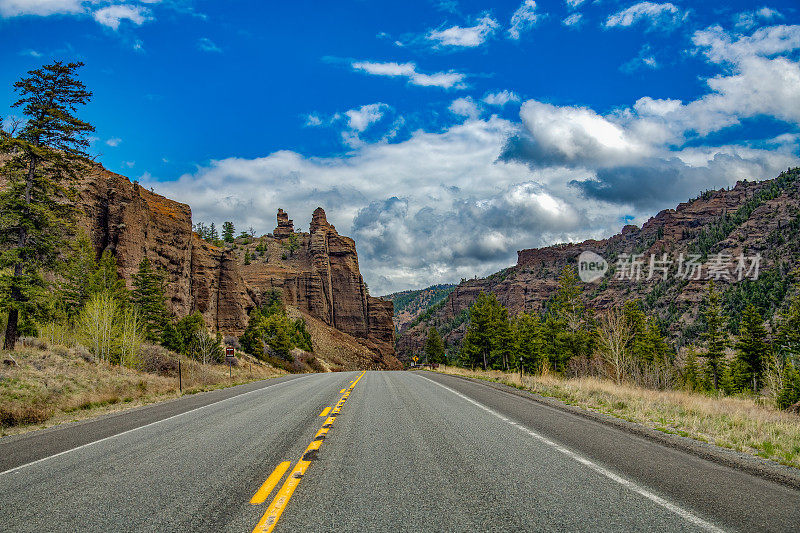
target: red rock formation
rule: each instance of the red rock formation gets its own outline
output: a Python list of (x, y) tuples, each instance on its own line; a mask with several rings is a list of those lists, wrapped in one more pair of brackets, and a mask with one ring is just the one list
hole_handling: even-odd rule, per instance
[(246, 281), (261, 299), (268, 290), (279, 289), (286, 303), (358, 339), (362, 344), (387, 356), (394, 353), (394, 330), (392, 321), (393, 307), (391, 303), (369, 296), (359, 269), (355, 243), (351, 238), (339, 235), (334, 226), (328, 223), (323, 208), (314, 210), (309, 233), (298, 233), (299, 249), (294, 256), (284, 258), (287, 254), (278, 248), (281, 260), (277, 262), (277, 253), (271, 253), (266, 265), (255, 263), (241, 268)]
[[(338, 234), (335, 228), (327, 222), (325, 213), (320, 207), (314, 212), (310, 233), (297, 233), (299, 250), (289, 252), (281, 238), (294, 233), (293, 223), (284, 211), (279, 209), (275, 238), (263, 237), (249, 245), (237, 240), (236, 249), (216, 247), (204, 241), (192, 231), (191, 211), (189, 206), (168, 199), (145, 189), (124, 177), (107, 171), (98, 165), (77, 186), (80, 223), (87, 231), (98, 251), (111, 250), (117, 258), (120, 273), (129, 285), (143, 257), (147, 256), (154, 266), (166, 272), (168, 307), (178, 318), (200, 310), (209, 328), (238, 336), (247, 325), (249, 311), (258, 304), (269, 289), (280, 289), (285, 303), (355, 338), (389, 368), (395, 367), (392, 304), (369, 296), (360, 273), (354, 240)], [(269, 262), (255, 260), (251, 265), (243, 265), (245, 249), (258, 260), (257, 243), (270, 249), (273, 260)]]
[[(799, 245), (797, 230), (800, 206), (800, 170), (783, 173), (782, 177), (796, 177), (785, 181), (739, 182), (734, 188), (707, 192), (695, 200), (679, 204), (676, 208), (663, 210), (649, 220), (641, 228), (631, 225), (624, 226), (620, 233), (604, 240), (593, 240), (518, 251), (518, 264), (485, 278), (463, 282), (449, 295), (442, 308), (435, 313), (431, 320), (404, 331), (397, 344), (401, 359), (408, 360), (412, 354), (422, 350), (427, 329), (432, 324), (441, 329), (448, 344), (459, 345), (465, 331), (465, 323), (458, 324), (458, 317), (472, 305), (480, 292), (493, 292), (512, 314), (540, 310), (557, 288), (559, 275), (565, 264), (575, 265), (578, 255), (586, 250), (600, 254), (613, 266), (615, 257), (622, 253), (641, 253), (646, 258), (666, 252), (674, 259), (680, 254), (692, 251), (702, 230), (734, 214), (749, 200), (774, 187), (780, 189), (773, 198), (768, 194), (749, 211), (739, 215), (745, 219), (737, 223), (725, 237), (708, 250), (710, 254), (721, 252), (732, 256), (762, 254), (761, 270), (784, 269), (780, 274), (797, 266)], [(657, 289), (656, 295), (650, 297), (651, 312), (669, 321), (672, 336), (680, 336), (682, 328), (696, 320), (699, 305), (707, 289), (707, 281), (682, 281), (672, 274), (667, 283), (659, 284), (659, 276), (633, 284), (630, 280), (617, 280), (610, 276), (600, 284), (584, 284), (584, 295), (590, 308), (601, 310), (613, 306), (621, 306), (625, 301), (636, 298), (644, 300)], [(717, 281), (720, 289), (724, 291), (729, 281)]]
[(294, 232), (293, 221), (288, 218), (288, 214), (281, 209), (279, 209), (277, 215), (277, 226), (273, 232), (273, 235), (277, 238), (285, 238), (290, 236)]

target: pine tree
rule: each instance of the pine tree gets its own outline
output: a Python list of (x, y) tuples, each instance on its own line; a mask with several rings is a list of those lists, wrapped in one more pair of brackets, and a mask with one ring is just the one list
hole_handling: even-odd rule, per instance
[(208, 237), (211, 242), (213, 243), (219, 240), (219, 234), (214, 222), (213, 221), (210, 225), (209, 230)]
[(769, 360), (768, 355), (770, 347), (766, 339), (766, 333), (762, 319), (754, 305), (750, 304), (744, 311), (741, 318), (739, 335), (735, 346), (737, 351), (737, 364), (732, 376), (735, 385), (740, 389), (748, 388), (756, 393), (761, 389), (763, 373), (763, 363)]
[(70, 252), (63, 264), (61, 272), (62, 279), (57, 289), (58, 301), (58, 306), (62, 308), (67, 317), (73, 317), (77, 315), (92, 293), (90, 283), (92, 276), (97, 268), (96, 253), (86, 233), (81, 232), (70, 245)]
[(235, 234), (235, 228), (233, 223), (229, 221), (224, 221), (222, 228), (222, 237), (225, 242), (229, 243), (233, 243)]
[(0, 170), (6, 181), (6, 186), (0, 194), (0, 273), (0, 308), (8, 312), (4, 343), (4, 349), (14, 350), (21, 316), (23, 320), (38, 313), (48, 293), (41, 272), (53, 269), (73, 211), (62, 199), (69, 196), (69, 186), (76, 178), (76, 173), (86, 167), (88, 142), (86, 136), (95, 128), (74, 115), (78, 106), (88, 103), (92, 95), (76, 77), (76, 72), (84, 64), (56, 62), (28, 72), (28, 76), (13, 85), (20, 98), (11, 107), (21, 108), (26, 121), (20, 131), (0, 133), (0, 152), (9, 156)]
[(703, 355), (707, 361), (707, 367), (712, 380), (713, 389), (720, 390), (720, 379), (725, 369), (724, 349), (727, 343), (724, 320), (720, 300), (720, 293), (715, 290), (713, 281), (711, 280), (704, 304), (703, 314), (705, 323), (705, 330), (702, 335), (706, 343), (707, 350)]
[(124, 280), (119, 275), (116, 259), (111, 251), (105, 250), (101, 255), (100, 260), (96, 263), (96, 267), (89, 277), (88, 293), (91, 295), (103, 292), (113, 296), (120, 304), (123, 309), (126, 308), (130, 299), (130, 295)]
[(583, 303), (581, 283), (574, 268), (570, 265), (566, 265), (562, 270), (559, 280), (559, 285), (550, 305), (545, 323), (548, 330), (547, 334), (550, 339), (546, 348), (550, 361), (555, 369), (561, 372), (566, 370), (569, 360), (575, 357), (587, 357), (592, 353), (596, 339), (593, 334), (594, 328), (587, 316), (585, 307)]
[(431, 364), (438, 364), (445, 363), (445, 347), (444, 342), (438, 331), (435, 327), (431, 326), (428, 331), (428, 332), (425, 344), (425, 353), (427, 362)]
[(251, 256), (248, 248), (245, 250), (244, 261), (244, 265), (250, 265), (251, 263)]
[(470, 319), (461, 349), (461, 359), (464, 366), (474, 367), (480, 365), (486, 370), (489, 364), (491, 352), (493, 347), (492, 338), (494, 322), (494, 307), (499, 304), (494, 294), (488, 295), (480, 293), (474, 304), (470, 307)]
[(155, 342), (159, 341), (167, 320), (167, 311), (165, 305), (165, 294), (164, 277), (162, 273), (153, 269), (149, 259), (145, 256), (140, 263), (138, 271), (133, 277), (133, 290), (131, 296), (131, 302), (142, 318), (145, 334), (148, 340)]
[(687, 354), (684, 371), (684, 384), (688, 390), (693, 391), (699, 390), (701, 385), (698, 374), (696, 355), (694, 349), (690, 347)]
[(493, 331), (491, 337), (491, 342), (492, 346), (490, 355), (492, 363), (492, 367), (508, 371), (511, 367), (516, 365), (514, 354), (514, 337), (513, 330), (510, 323), (507, 309), (498, 303), (493, 309)]
[(543, 354), (543, 349), (542, 326), (540, 318), (536, 315), (531, 313), (522, 313), (515, 319), (514, 326), (515, 342), (514, 347), (517, 357), (518, 368), (523, 372), (532, 373), (537, 372), (540, 367)]
[(800, 373), (792, 363), (788, 363), (785, 367), (783, 371), (781, 387), (777, 395), (776, 401), (778, 408), (785, 409), (800, 401)]

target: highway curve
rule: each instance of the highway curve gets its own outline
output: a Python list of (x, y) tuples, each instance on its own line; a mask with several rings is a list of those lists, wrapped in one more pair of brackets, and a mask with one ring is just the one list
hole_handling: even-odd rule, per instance
[(800, 525), (800, 491), (787, 487), (567, 412), (480, 383), (428, 372), (349, 372), (286, 377), (184, 398), (91, 421), (0, 439), (0, 530), (15, 531), (356, 531), (796, 531)]

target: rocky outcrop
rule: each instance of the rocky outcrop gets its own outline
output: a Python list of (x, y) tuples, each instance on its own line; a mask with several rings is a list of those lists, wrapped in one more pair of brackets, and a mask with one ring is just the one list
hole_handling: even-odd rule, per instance
[(293, 221), (288, 218), (288, 214), (284, 210), (279, 208), (277, 215), (277, 226), (273, 232), (273, 235), (277, 238), (285, 238), (291, 235), (294, 231)]
[(387, 356), (394, 355), (394, 330), (392, 321), (393, 307), (391, 303), (370, 296), (360, 273), (355, 243), (351, 238), (339, 235), (334, 226), (328, 223), (324, 210), (318, 207), (313, 213), (309, 233), (297, 233), (298, 250), (288, 251), (285, 245), (263, 236), (258, 241), (244, 246), (240, 253), (254, 254), (259, 246), (268, 250), (262, 261), (257, 260), (246, 266), (242, 265), (242, 271), (247, 284), (255, 291), (259, 300), (269, 291), (279, 289), (285, 302), (337, 329), (356, 338), (365, 346)]
[[(146, 257), (166, 274), (167, 305), (177, 318), (199, 311), (209, 327), (226, 334), (240, 335), (247, 325), (249, 311), (261, 303), (267, 291), (278, 289), (287, 304), (352, 337), (366, 349), (376, 354), (378, 365), (395, 368), (392, 304), (369, 296), (359, 268), (355, 244), (352, 239), (340, 235), (327, 221), (324, 210), (318, 208), (313, 215), (310, 233), (295, 233), (293, 223), (282, 209), (277, 212), (278, 225), (272, 236), (237, 241), (232, 247), (217, 247), (201, 239), (192, 229), (191, 208), (159, 195), (122, 176), (110, 172), (97, 165), (77, 185), (77, 202), (80, 225), (86, 230), (98, 251), (109, 250), (116, 256), (120, 273), (129, 286), (141, 260)], [(297, 235), (297, 249), (289, 248), (288, 236)], [(253, 261), (246, 265), (245, 255), (252, 257)]]
[[(433, 325), (439, 328), (450, 345), (459, 346), (466, 327), (466, 312), (481, 292), (493, 292), (512, 314), (541, 310), (557, 288), (559, 275), (565, 265), (576, 265), (578, 256), (584, 251), (591, 251), (603, 256), (612, 267), (621, 254), (641, 254), (646, 262), (654, 253), (658, 258), (665, 252), (674, 261), (680, 254), (701, 253), (706, 274), (712, 256), (723, 253), (731, 257), (761, 255), (760, 273), (781, 280), (800, 263), (800, 168), (781, 173), (778, 178), (761, 182), (741, 181), (733, 188), (706, 192), (696, 199), (658, 213), (641, 227), (626, 225), (620, 233), (604, 240), (593, 240), (518, 251), (518, 264), (485, 278), (462, 282), (428, 320), (403, 332), (396, 345), (400, 358), (406, 360), (422, 350), (427, 328)], [(583, 283), (583, 293), (588, 307), (597, 310), (623, 305), (625, 301), (638, 298), (644, 302), (650, 312), (666, 324), (673, 339), (681, 341), (686, 328), (697, 320), (699, 305), (707, 289), (707, 280), (686, 280), (678, 277), (674, 263), (666, 281), (658, 275), (633, 282), (608, 275), (600, 283)], [(733, 279), (720, 279), (715, 282), (723, 292), (733, 283)], [(770, 286), (764, 285), (763, 291), (773, 290)]]

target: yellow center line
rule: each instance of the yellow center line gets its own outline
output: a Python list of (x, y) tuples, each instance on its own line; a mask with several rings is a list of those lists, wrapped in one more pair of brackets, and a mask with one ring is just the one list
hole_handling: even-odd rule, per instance
[(251, 499), (250, 503), (254, 505), (262, 504), (282, 478), (284, 474), (291, 464), (291, 461), (284, 461), (278, 465), (272, 473)]
[(322, 417), (326, 417), (330, 411), (331, 409), (331, 407), (326, 407), (320, 414), (319, 416)]
[(340, 394), (345, 392), (346, 389), (343, 389), (339, 391)]
[(289, 501), (315, 456), (332, 425), (350, 393), (361, 378), (365, 375), (365, 370), (352, 383), (345, 393), (339, 400), (331, 413), (306, 449), (301, 457), (297, 462), (264, 514), (254, 529), (252, 533), (268, 533), (272, 532)]

